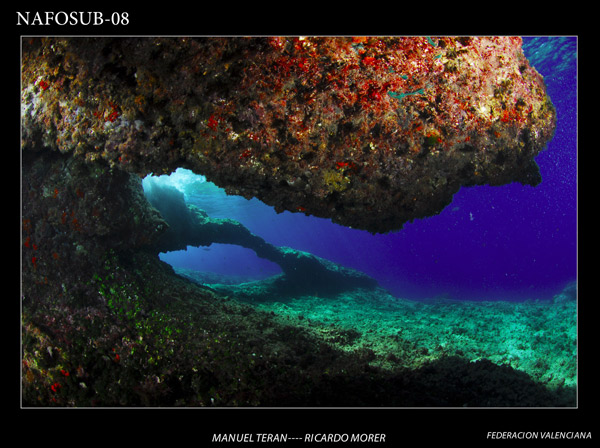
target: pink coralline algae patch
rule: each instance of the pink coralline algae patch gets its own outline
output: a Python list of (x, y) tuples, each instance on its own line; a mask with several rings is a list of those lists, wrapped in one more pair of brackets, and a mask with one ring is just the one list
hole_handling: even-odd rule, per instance
[(400, 229), (405, 222), (439, 213), (461, 186), (483, 184), (499, 185), (515, 181), (535, 186), (541, 179), (534, 159), (552, 137), (557, 119), (542, 78), (524, 57), (519, 37), (431, 37), (339, 37), (27, 39), (23, 46), (23, 147), (30, 148), (43, 146), (137, 174), (170, 172), (179, 167), (190, 168), (234, 194), (256, 197), (276, 208), (331, 218), (336, 223), (377, 232)]

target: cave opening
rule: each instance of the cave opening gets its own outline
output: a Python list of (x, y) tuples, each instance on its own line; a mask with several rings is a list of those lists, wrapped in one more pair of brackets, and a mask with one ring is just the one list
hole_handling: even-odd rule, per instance
[(159, 258), (173, 267), (176, 272), (193, 275), (204, 283), (238, 284), (267, 278), (282, 272), (280, 267), (275, 263), (257, 256), (255, 252), (250, 249), (235, 245), (214, 243), (209, 246), (195, 247), (190, 245), (184, 250), (160, 253)]
[[(297, 231), (311, 218), (298, 213), (276, 213), (272, 208), (255, 199), (248, 200), (240, 197), (227, 195), (225, 191), (189, 171), (180, 169), (170, 176), (148, 176), (141, 183), (147, 200), (160, 214), (168, 226), (157, 242), (155, 248), (161, 260), (171, 265), (179, 275), (201, 284), (210, 286), (237, 285), (253, 283), (251, 290), (260, 292), (250, 294), (252, 301), (308, 293), (335, 294), (341, 291), (360, 287), (373, 288), (377, 282), (367, 275), (319, 256), (310, 251), (298, 249), (296, 244), (282, 244), (281, 238), (277, 238), (278, 232), (293, 240)], [(248, 291), (243, 291), (243, 296), (249, 297)]]
[[(176, 272), (193, 278), (202, 283), (237, 284), (264, 279), (282, 273), (281, 267), (272, 261), (259, 257), (252, 249), (235, 244), (213, 242), (206, 245), (188, 245), (184, 248), (159, 252), (159, 258), (173, 267)], [(142, 181), (142, 186), (147, 199), (165, 213), (166, 208), (173, 207), (166, 202), (181, 200), (202, 210), (212, 219), (233, 219), (252, 223), (252, 217), (260, 213), (261, 208), (263, 212), (269, 207), (257, 200), (248, 200), (242, 197), (227, 194), (204, 176), (183, 168), (179, 168), (169, 175), (148, 175)], [(174, 195), (173, 189), (177, 190), (182, 196)]]

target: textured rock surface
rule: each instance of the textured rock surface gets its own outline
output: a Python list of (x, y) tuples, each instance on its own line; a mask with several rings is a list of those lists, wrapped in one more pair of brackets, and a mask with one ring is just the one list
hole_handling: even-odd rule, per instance
[(165, 221), (148, 203), (143, 193), (141, 183), (127, 173), (117, 170), (110, 170), (104, 163), (87, 163), (80, 159), (50, 151), (25, 151), (23, 156), (22, 173), (22, 282), (24, 295), (38, 299), (64, 293), (65, 288), (81, 290), (83, 295), (87, 295), (86, 286), (94, 271), (100, 269), (108, 252), (142, 251), (167, 229)]
[(279, 210), (297, 211), (329, 218), (344, 225), (380, 232), (401, 228), (405, 222), (440, 212), (462, 185), (490, 184), (497, 185), (515, 181), (535, 186), (541, 179), (534, 159), (553, 135), (556, 117), (541, 76), (531, 67), (521, 51), (521, 38), (416, 37), (406, 38), (322, 38), (91, 38), (23, 39), (22, 93), (23, 147), (47, 147), (91, 161), (103, 160), (111, 167), (141, 175), (170, 172), (179, 167), (189, 168), (232, 193), (259, 198)]

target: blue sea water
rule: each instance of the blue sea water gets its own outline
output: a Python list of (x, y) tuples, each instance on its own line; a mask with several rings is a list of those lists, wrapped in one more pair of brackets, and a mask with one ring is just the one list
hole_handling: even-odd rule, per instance
[[(454, 197), (453, 202), (438, 215), (408, 223), (398, 232), (376, 235), (334, 224), (329, 220), (288, 212), (279, 214), (258, 200), (225, 195), (223, 190), (190, 172), (179, 170), (169, 178), (163, 176), (160, 180), (176, 186), (185, 193), (186, 200), (205, 210), (211, 217), (235, 219), (272, 244), (299, 249), (361, 271), (377, 279), (381, 286), (397, 297), (417, 300), (444, 297), (462, 300), (505, 300), (550, 299), (577, 278), (577, 38), (565, 36), (551, 37), (524, 37), (523, 49), (530, 62), (544, 77), (550, 97), (557, 110), (558, 124), (555, 136), (546, 149), (536, 159), (543, 178), (541, 185), (530, 187), (515, 183), (497, 187), (479, 186), (461, 189)], [(259, 279), (281, 272), (277, 265), (257, 257), (252, 251), (235, 246), (214, 244), (209, 247), (193, 248), (184, 251), (161, 254), (161, 259), (177, 267)]]

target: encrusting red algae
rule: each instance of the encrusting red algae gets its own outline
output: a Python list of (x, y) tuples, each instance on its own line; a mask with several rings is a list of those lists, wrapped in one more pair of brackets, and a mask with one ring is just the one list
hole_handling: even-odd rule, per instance
[(405, 222), (439, 213), (461, 186), (481, 184), (499, 185), (515, 181), (535, 186), (541, 179), (534, 158), (553, 136), (556, 116), (542, 78), (523, 56), (520, 37), (416, 37), (85, 38), (25, 39), (23, 43), (23, 145), (30, 145), (40, 136), (45, 146), (92, 161), (103, 160), (113, 167), (143, 176), (150, 173), (169, 173), (180, 167), (191, 169), (232, 193), (257, 198), (281, 211), (287, 210), (331, 218), (336, 223), (377, 232), (400, 229)]

